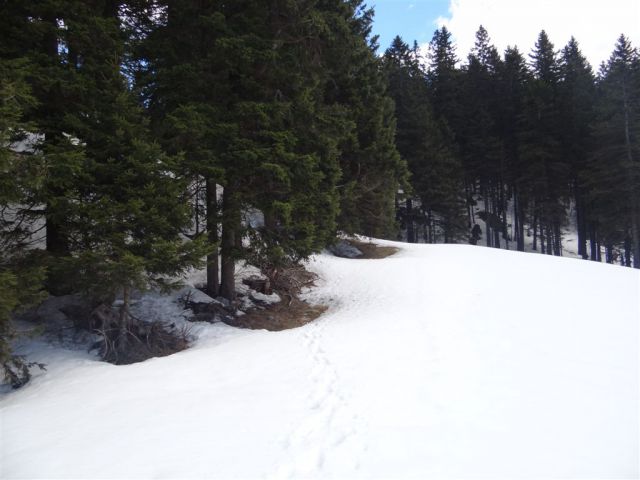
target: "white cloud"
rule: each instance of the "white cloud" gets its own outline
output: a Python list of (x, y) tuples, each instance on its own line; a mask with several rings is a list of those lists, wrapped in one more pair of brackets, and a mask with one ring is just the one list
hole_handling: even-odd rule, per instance
[(487, 29), (492, 41), (501, 52), (509, 45), (517, 45), (521, 52), (526, 55), (531, 52), (540, 31), (544, 29), (558, 51), (567, 43), (572, 35), (577, 39), (583, 53), (595, 69), (609, 57), (620, 34), (624, 33), (636, 48), (640, 48), (640, 1), (636, 0), (450, 0), (449, 17), (440, 17), (436, 22), (439, 27), (446, 26), (451, 32), (457, 47), (458, 57), (464, 61), (474, 43), (475, 33), (481, 24)]

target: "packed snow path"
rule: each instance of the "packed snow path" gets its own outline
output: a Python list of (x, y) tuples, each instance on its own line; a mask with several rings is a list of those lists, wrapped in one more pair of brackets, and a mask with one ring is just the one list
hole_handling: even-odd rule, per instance
[[(310, 265), (322, 278), (308, 298), (331, 306), (315, 323), (284, 332), (246, 331), (222, 325), (199, 325), (197, 343), (186, 352), (121, 368), (105, 364), (84, 353), (66, 351), (34, 342), (30, 347), (32, 358), (49, 363), (48, 371), (37, 375), (29, 386), (0, 398), (0, 478), (511, 478), (636, 478), (639, 474), (639, 364), (640, 280), (639, 271), (581, 261), (463, 246), (400, 245), (401, 252), (384, 260), (353, 260), (321, 255)], [(150, 298), (146, 306), (153, 311), (181, 313), (168, 299)]]

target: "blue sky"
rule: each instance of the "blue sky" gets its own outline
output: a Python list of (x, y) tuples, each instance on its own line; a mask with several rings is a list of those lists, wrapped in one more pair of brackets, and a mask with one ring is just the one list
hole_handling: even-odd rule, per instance
[(375, 8), (375, 14), (373, 32), (380, 36), (379, 43), (381, 52), (387, 48), (396, 35), (400, 35), (404, 41), (410, 44), (415, 40), (420, 44), (428, 43), (431, 39), (434, 32), (438, 27), (436, 23), (437, 18), (447, 16), (449, 0), (370, 0), (366, 4)]
[(573, 35), (578, 41), (583, 53), (595, 68), (610, 55), (620, 34), (625, 34), (636, 48), (640, 48), (640, 0), (544, 0), (367, 0), (367, 4), (375, 9), (373, 32), (379, 35), (380, 54), (386, 49), (395, 35), (399, 35), (410, 45), (415, 39), (423, 48), (430, 41), (436, 29), (445, 24), (450, 31), (457, 48), (458, 58), (464, 61), (473, 45), (475, 33), (481, 24), (486, 28), (495, 46), (502, 53), (507, 46), (517, 46), (525, 55), (531, 51), (541, 30), (546, 31), (557, 50), (561, 49)]

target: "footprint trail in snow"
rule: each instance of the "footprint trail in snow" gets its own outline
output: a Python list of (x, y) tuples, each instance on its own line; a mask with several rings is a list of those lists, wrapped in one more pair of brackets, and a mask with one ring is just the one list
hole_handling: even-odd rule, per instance
[(362, 420), (350, 405), (340, 381), (338, 371), (323, 348), (323, 333), (327, 324), (325, 319), (306, 325), (302, 334), (303, 343), (312, 361), (312, 368), (311, 372), (312, 386), (307, 398), (307, 414), (297, 426), (287, 434), (283, 441), (286, 453), (285, 459), (278, 467), (274, 475), (267, 477), (275, 480), (328, 476), (337, 470), (343, 474), (357, 474), (361, 454), (366, 448), (362, 442), (362, 436), (358, 434), (362, 427)]

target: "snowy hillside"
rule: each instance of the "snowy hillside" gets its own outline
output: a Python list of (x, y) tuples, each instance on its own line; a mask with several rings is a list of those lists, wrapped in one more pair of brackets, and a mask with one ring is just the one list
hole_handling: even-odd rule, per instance
[[(28, 346), (32, 359), (46, 362), (49, 367), (24, 388), (0, 397), (0, 478), (498, 478), (633, 478), (639, 476), (639, 364), (640, 273), (636, 270), (589, 262), (458, 245), (397, 245), (401, 252), (382, 260), (357, 260), (321, 255), (310, 263), (322, 280), (307, 298), (331, 307), (319, 320), (298, 329), (276, 332), (239, 330), (222, 324), (196, 326), (198, 339), (192, 349), (127, 367), (101, 363), (88, 354), (35, 343)], [(179, 307), (148, 298), (148, 307), (179, 312)]]

